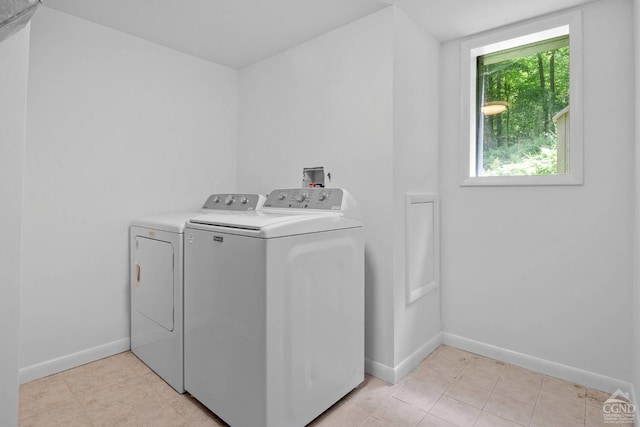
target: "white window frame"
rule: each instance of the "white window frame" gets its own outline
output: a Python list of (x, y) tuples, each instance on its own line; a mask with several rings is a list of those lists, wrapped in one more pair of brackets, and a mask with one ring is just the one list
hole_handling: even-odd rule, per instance
[[(461, 45), (462, 136), (461, 140), (460, 181), (462, 186), (533, 186), (556, 185), (583, 185), (583, 55), (582, 12), (576, 11), (507, 27), (464, 41)], [(476, 97), (477, 57), (483, 55), (558, 36), (569, 33), (570, 76), (569, 76), (571, 120), (570, 119), (569, 174), (519, 176), (477, 176), (476, 171), (477, 138), (476, 133)]]

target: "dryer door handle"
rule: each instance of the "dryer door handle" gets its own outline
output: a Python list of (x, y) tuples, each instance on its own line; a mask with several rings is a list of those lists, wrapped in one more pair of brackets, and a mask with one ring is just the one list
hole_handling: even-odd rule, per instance
[(136, 261), (135, 266), (135, 286), (138, 287), (140, 283), (141, 271), (141, 266)]

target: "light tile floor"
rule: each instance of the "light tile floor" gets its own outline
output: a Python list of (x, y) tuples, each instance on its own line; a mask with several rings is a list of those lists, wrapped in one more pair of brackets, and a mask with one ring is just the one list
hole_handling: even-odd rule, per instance
[[(616, 426), (603, 421), (602, 403), (610, 396), (606, 393), (446, 346), (441, 346), (422, 362), (419, 367), (394, 386), (368, 375), (364, 383), (311, 423), (312, 427), (395, 427), (466, 426), (489, 427), (528, 426), (570, 427), (577, 426)], [(188, 394), (178, 394), (129, 351), (57, 374), (21, 385), (20, 390), (19, 426), (65, 426), (135, 426), (170, 427), (225, 426), (227, 425)]]

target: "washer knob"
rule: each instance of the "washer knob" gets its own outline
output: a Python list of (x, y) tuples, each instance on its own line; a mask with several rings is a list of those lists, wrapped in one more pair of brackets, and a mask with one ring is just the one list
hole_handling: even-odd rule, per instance
[(285, 192), (281, 192), (278, 196), (278, 200), (283, 200), (287, 197), (287, 193)]
[(243, 204), (247, 204), (248, 202), (248, 198), (246, 197), (242, 197), (241, 199), (241, 203)]
[(213, 200), (214, 203), (219, 203), (221, 199), (220, 198), (219, 196), (215, 196)]
[(235, 197), (232, 195), (227, 195), (225, 199), (225, 203), (226, 205), (230, 205), (235, 202)]
[(308, 194), (306, 191), (303, 191), (297, 196), (296, 201), (298, 202), (302, 202), (307, 198)]
[(322, 191), (319, 196), (319, 200), (322, 201), (326, 200), (328, 198), (329, 194), (327, 191)]

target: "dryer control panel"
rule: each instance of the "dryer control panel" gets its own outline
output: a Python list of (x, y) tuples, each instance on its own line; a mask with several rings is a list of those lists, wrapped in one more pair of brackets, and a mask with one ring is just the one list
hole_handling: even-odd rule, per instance
[(264, 196), (257, 194), (229, 194), (226, 193), (222, 194), (211, 194), (203, 206), (203, 209), (212, 210), (237, 211), (253, 211), (261, 208), (265, 200)]
[(280, 189), (272, 191), (267, 197), (263, 207), (276, 208), (309, 209), (334, 210), (342, 211), (344, 192), (341, 188), (297, 188), (295, 189)]

